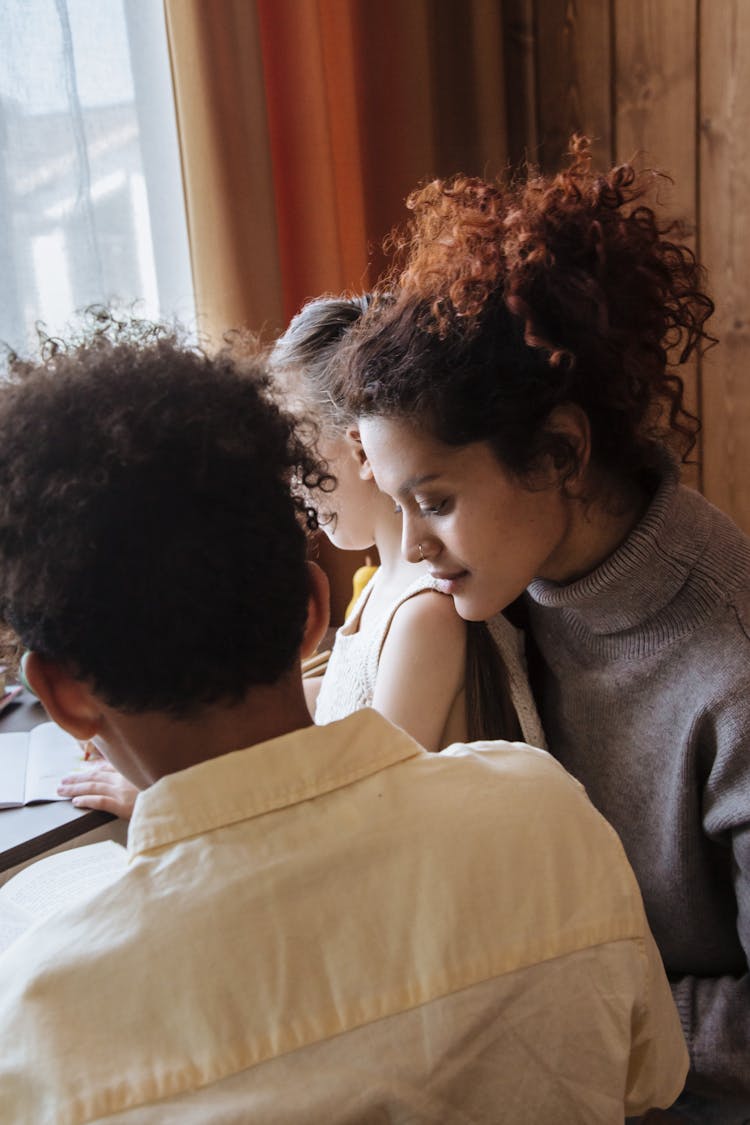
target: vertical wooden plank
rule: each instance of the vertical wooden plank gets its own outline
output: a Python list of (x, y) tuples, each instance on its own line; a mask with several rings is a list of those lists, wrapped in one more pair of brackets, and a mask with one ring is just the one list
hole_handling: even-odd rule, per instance
[(697, 0), (615, 0), (615, 110), (616, 160), (627, 160), (642, 152), (648, 162), (669, 172), (675, 179), (675, 184), (663, 193), (673, 213), (693, 223), (696, 216), (696, 64)]
[[(675, 183), (660, 188), (659, 199), (664, 206), (664, 214), (684, 221), (694, 228), (697, 222), (697, 70), (696, 66), (697, 0), (615, 0), (615, 159), (619, 161), (640, 157), (639, 162), (669, 172)], [(678, 370), (686, 384), (686, 404), (695, 414), (699, 408), (699, 375), (697, 363), (693, 360)], [(700, 487), (700, 452), (696, 448), (692, 456), (697, 463), (686, 467), (683, 476), (686, 483)]]
[(507, 97), (503, 48), (503, 18), (501, 6), (496, 0), (472, 0), (472, 53), (475, 71), (475, 102), (473, 113), (477, 121), (482, 167), (477, 169), (478, 173), (490, 179), (506, 169), (509, 157), (507, 133)]
[(517, 166), (526, 159), (533, 163), (538, 162), (536, 63), (534, 15), (533, 0), (503, 0), (503, 34), (507, 116), (508, 154), (511, 165)]
[(598, 167), (608, 167), (613, 161), (612, 108), (611, 12), (609, 2), (590, 3), (585, 0), (543, 0), (538, 4), (536, 22), (537, 46), (540, 164), (544, 172), (555, 172), (561, 167), (572, 132), (585, 134), (592, 139), (592, 153)]
[(502, 13), (496, 0), (430, 0), (429, 7), (432, 71), (432, 95), (435, 147), (435, 173), (443, 177), (462, 171), (471, 175), (492, 177), (505, 169), (507, 158)]
[(718, 309), (710, 324), (720, 343), (703, 359), (702, 410), (704, 425), (704, 488), (706, 495), (750, 534), (750, 309), (750, 135), (747, 128), (750, 115), (750, 7), (745, 0), (712, 0), (701, 5), (700, 38), (701, 97), (700, 170), (701, 223), (700, 234), (702, 257), (709, 271), (709, 285)]
[(459, 172), (477, 175), (478, 122), (474, 107), (476, 102), (475, 65), (473, 55), (472, 14), (473, 4), (460, 0), (429, 0), (427, 8), (429, 49), (432, 62), (430, 99), (433, 111), (435, 174), (443, 176)]

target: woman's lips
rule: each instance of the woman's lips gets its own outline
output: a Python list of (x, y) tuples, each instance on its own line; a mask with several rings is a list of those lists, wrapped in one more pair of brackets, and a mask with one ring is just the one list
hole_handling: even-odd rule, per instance
[(458, 590), (462, 581), (467, 577), (468, 573), (466, 570), (447, 575), (443, 575), (435, 573), (431, 575), (435, 581), (438, 591), (447, 595), (454, 595)]

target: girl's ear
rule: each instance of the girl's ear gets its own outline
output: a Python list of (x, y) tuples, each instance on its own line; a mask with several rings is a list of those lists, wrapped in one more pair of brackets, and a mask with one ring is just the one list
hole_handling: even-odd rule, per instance
[(32, 651), (24, 655), (23, 671), (29, 685), (42, 703), (50, 718), (79, 741), (89, 741), (99, 732), (101, 721), (101, 712), (96, 699), (85, 685), (76, 679), (60, 664)]
[(346, 438), (350, 446), (353, 455), (357, 463), (360, 479), (365, 480), (374, 480), (374, 476), (362, 444), (360, 432), (356, 426), (352, 426), (346, 432)]

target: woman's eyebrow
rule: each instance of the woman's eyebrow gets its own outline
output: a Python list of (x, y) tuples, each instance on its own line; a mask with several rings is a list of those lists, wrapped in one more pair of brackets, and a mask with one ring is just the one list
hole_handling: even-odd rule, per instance
[(408, 495), (420, 486), (438, 480), (439, 474), (435, 473), (413, 476), (402, 483), (397, 490), (397, 495), (404, 497)]

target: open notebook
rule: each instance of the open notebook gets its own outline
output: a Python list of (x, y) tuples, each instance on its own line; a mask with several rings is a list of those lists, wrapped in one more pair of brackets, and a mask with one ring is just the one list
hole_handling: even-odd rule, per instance
[(85, 766), (84, 752), (81, 744), (55, 724), (47, 721), (28, 732), (0, 733), (0, 809), (22, 806), (37, 801), (61, 800), (56, 791), (60, 778)]

